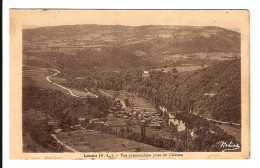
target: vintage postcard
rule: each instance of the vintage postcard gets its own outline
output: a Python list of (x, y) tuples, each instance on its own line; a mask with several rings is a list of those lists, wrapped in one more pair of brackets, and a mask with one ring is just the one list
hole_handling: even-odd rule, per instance
[(10, 14), (10, 159), (17, 159), (201, 159), (245, 159), (250, 158), (249, 60), (249, 11), (245, 10), (85, 10), (11, 9)]

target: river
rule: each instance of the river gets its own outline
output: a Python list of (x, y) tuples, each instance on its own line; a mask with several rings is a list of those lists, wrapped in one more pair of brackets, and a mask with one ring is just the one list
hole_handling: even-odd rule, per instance
[[(168, 124), (172, 123), (173, 124), (178, 126), (178, 130), (179, 132), (184, 131), (186, 127), (184, 122), (181, 120), (176, 119), (175, 115), (170, 113), (169, 114), (169, 123)], [(167, 112), (167, 109), (165, 107), (161, 106), (159, 107), (163, 112)]]
[(178, 125), (178, 130), (179, 132), (184, 131), (186, 127), (183, 121), (181, 120), (176, 119), (174, 115), (169, 113), (169, 125), (171, 123), (175, 125)]
[[(220, 122), (216, 122), (216, 125), (220, 127), (221, 129), (225, 130), (228, 135), (234, 136), (237, 140), (241, 142), (241, 129), (233, 126), (231, 125), (235, 125), (236, 126), (241, 124), (237, 124), (225, 122), (219, 121)], [(178, 125), (178, 131), (184, 131), (186, 127), (184, 122), (175, 118), (174, 114), (169, 113), (169, 124), (172, 123), (175, 125)], [(159, 107), (163, 112), (167, 112), (167, 109), (165, 107), (161, 106)], [(203, 117), (209, 121), (216, 121), (216, 120)], [(197, 115), (196, 113), (195, 115)]]

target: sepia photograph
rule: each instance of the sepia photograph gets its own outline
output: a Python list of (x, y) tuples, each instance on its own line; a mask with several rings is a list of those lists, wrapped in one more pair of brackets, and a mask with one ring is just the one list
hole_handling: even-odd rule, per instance
[(21, 10), (11, 9), (10, 14), (10, 63), (10, 85), (11, 89), (10, 100), (10, 148), (13, 158), (28, 159), (41, 158), (68, 159), (72, 158), (91, 159), (136, 159), (213, 158), (249, 158), (250, 145), (249, 128), (249, 17), (248, 10), (45, 10)]

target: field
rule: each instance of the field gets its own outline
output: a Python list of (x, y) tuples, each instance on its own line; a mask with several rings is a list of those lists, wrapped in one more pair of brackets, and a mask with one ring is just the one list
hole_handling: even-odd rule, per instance
[[(128, 91), (122, 90), (117, 92), (120, 94), (116, 97), (122, 100), (123, 102), (126, 99), (128, 99), (130, 103), (134, 103), (136, 108), (137, 108), (142, 111), (145, 110), (148, 112), (156, 112), (156, 110), (152, 104), (147, 100), (146, 99), (136, 95), (137, 94), (130, 93), (126, 92)], [(106, 90), (102, 89), (101, 91), (105, 92), (113, 96), (117, 91), (110, 90)]]
[(55, 82), (55, 83), (59, 83), (66, 82), (66, 79), (65, 78), (53, 76), (52, 78), (51, 76), (51, 80)]
[(125, 139), (119, 138), (115, 136), (101, 132), (92, 130), (82, 130), (84, 131), (64, 132), (59, 132), (57, 135), (58, 139), (59, 139), (69, 146), (81, 152), (122, 152), (120, 151), (129, 152), (133, 152), (137, 149), (136, 148), (140, 147), (142, 153), (143, 152), (153, 152), (164, 151), (164, 150), (145, 144)]
[(202, 53), (202, 52), (200, 53), (183, 54), (176, 54), (170, 55), (165, 57), (164, 60), (169, 61), (177, 61), (183, 59), (189, 58), (206, 59), (218, 60), (222, 61), (226, 59), (230, 59), (235, 57), (239, 57), (238, 53), (232, 52), (216, 52)]
[[(167, 130), (162, 129), (158, 129), (147, 127), (146, 126), (146, 131), (145, 135), (148, 137), (153, 137), (151, 136), (157, 137), (161, 137), (167, 139), (173, 139), (177, 140), (176, 139), (172, 133), (165, 131)], [(133, 132), (141, 134), (141, 129), (139, 125), (135, 125), (131, 126), (126, 126), (122, 128), (127, 129), (125, 128), (129, 127)], [(118, 133), (122, 127), (112, 127), (113, 130), (117, 130)]]
[[(40, 121), (44, 121), (46, 118), (45, 113), (42, 112), (38, 110), (33, 109), (29, 109), (25, 111), (23, 111), (23, 117), (29, 119), (29, 120)], [(50, 118), (50, 116), (47, 117)]]
[[(79, 91), (81, 90), (69, 88), (73, 93), (74, 94), (78, 96), (95, 96), (93, 94), (85, 92), (86, 91)], [(68, 87), (67, 86), (67, 88), (68, 88)]]
[(27, 67), (23, 67), (23, 85), (32, 85), (36, 87), (43, 88), (43, 89), (45, 88), (58, 90), (66, 93), (70, 93), (69, 92), (47, 81), (46, 77), (54, 73), (56, 73), (55, 72), (45, 68), (41, 68), (28, 66), (29, 67), (25, 66)]
[[(55, 73), (54, 71), (44, 68), (33, 67), (29, 66), (25, 66), (23, 69), (23, 84), (26, 85), (30, 84), (44, 89), (45, 88), (53, 89), (61, 91), (67, 94), (70, 94), (69, 91), (53, 84), (48, 81), (47, 81), (46, 77), (50, 75)], [(90, 96), (93, 95), (84, 91), (80, 91), (76, 89), (70, 88), (69, 88), (73, 93), (74, 94), (78, 96)], [(67, 79), (58, 77), (54, 76), (56, 77), (50, 77), (50, 80), (54, 82), (63, 85), (61, 84), (67, 81), (65, 80)]]
[(155, 69), (156, 71), (161, 70), (168, 71), (172, 71), (173, 68), (176, 68), (178, 72), (185, 72), (197, 70), (203, 68), (202, 66), (198, 66), (188, 65), (190, 66), (185, 66), (175, 67), (161, 68)]

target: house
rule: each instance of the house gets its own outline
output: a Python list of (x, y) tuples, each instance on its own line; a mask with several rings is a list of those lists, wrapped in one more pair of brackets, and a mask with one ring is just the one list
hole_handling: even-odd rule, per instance
[(149, 121), (144, 120), (140, 120), (139, 125), (141, 126), (145, 126), (146, 127), (147, 126), (147, 122)]
[(63, 130), (59, 128), (57, 128), (53, 130), (55, 131), (53, 132), (57, 133)]
[(75, 127), (80, 127), (81, 125), (80, 124), (76, 124)]
[(86, 118), (85, 118), (81, 117), (83, 118), (78, 118), (78, 123), (79, 125), (83, 124), (86, 120)]
[(150, 74), (148, 70), (144, 70), (142, 73), (142, 77), (147, 78), (145, 77), (149, 77)]
[(81, 121), (85, 121), (85, 118), (78, 118), (78, 121), (83, 122)]
[(105, 126), (111, 126), (107, 123), (104, 123)]
[(167, 70), (163, 70), (163, 73), (168, 73), (168, 71)]
[(109, 115), (110, 117), (114, 117), (115, 115), (111, 113)]
[(95, 122), (99, 121), (99, 119), (92, 119), (88, 121), (90, 122), (88, 123), (93, 124)]
[(144, 118), (149, 118), (149, 115), (148, 114), (144, 114)]
[(159, 129), (161, 128), (161, 124), (158, 122), (153, 122), (155, 123), (151, 123), (149, 126), (149, 127)]
[(134, 111), (131, 115), (135, 117), (137, 116), (137, 113), (135, 112)]
[(138, 114), (137, 118), (140, 119), (144, 118), (143, 117), (142, 114)]
[(119, 111), (120, 114), (126, 114), (128, 112), (124, 111)]
[(59, 122), (58, 121), (50, 120), (49, 122), (48, 120), (48, 125), (51, 125), (54, 129), (59, 128)]
[(94, 124), (105, 124), (105, 122), (97, 120), (92, 123)]

